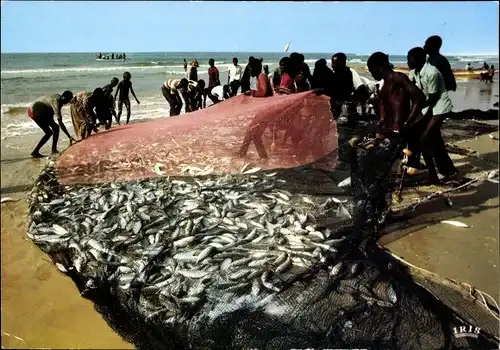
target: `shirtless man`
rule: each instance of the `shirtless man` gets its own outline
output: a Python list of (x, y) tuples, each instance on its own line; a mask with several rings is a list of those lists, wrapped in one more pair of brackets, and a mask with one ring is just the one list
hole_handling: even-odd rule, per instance
[(403, 132), (403, 135), (411, 138), (409, 128), (418, 120), (422, 118), (421, 111), (425, 103), (425, 97), (421, 91), (412, 83), (406, 75), (402, 73), (394, 72), (390, 65), (389, 60), (387, 55), (381, 52), (376, 52), (368, 58), (367, 65), (369, 70), (374, 79), (377, 81), (383, 80), (384, 82), (379, 94), (379, 114), (378, 112), (379, 120), (376, 126), (396, 133)]
[(381, 52), (376, 52), (369, 57), (367, 62), (368, 68), (371, 74), (375, 80), (379, 81), (383, 79), (384, 83), (380, 91), (380, 106), (378, 126), (391, 130), (397, 133), (406, 129), (414, 123), (421, 117), (420, 113), (425, 103), (425, 97), (422, 93), (409, 79), (405, 74), (393, 71), (390, 66), (389, 60), (387, 55)]
[[(45, 133), (31, 154), (32, 157), (36, 158), (40, 158), (44, 157), (39, 152), (45, 143), (53, 136), (52, 149), (53, 154), (58, 153), (57, 146), (59, 135), (59, 126), (70, 140), (70, 146), (75, 140), (68, 132), (62, 120), (61, 107), (72, 100), (73, 95), (70, 91), (66, 91), (61, 95), (58, 94), (41, 97), (34, 102), (27, 110), (28, 115)], [(54, 120), (54, 114), (56, 117), (59, 125), (56, 124)]]
[(118, 108), (118, 113), (116, 118), (117, 120), (117, 124), (120, 124), (120, 119), (122, 112), (122, 110), (124, 103), (127, 110), (127, 117), (126, 124), (128, 124), (130, 119), (131, 114), (129, 92), (133, 95), (138, 105), (140, 103), (135, 94), (134, 90), (132, 86), (131, 78), (131, 74), (128, 72), (123, 72), (123, 80), (118, 84), (116, 92), (114, 97), (115, 101), (117, 96), (119, 93)]

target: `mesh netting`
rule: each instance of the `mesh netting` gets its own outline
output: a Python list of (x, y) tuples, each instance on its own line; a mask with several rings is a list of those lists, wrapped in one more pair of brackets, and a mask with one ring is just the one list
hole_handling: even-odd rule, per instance
[[(247, 161), (262, 169), (287, 168), (317, 160), (337, 149), (335, 122), (331, 120), (329, 101), (326, 96), (318, 96), (311, 92), (290, 95), (280, 95), (269, 98), (257, 98), (241, 95), (210, 107), (184, 115), (131, 126), (123, 126), (95, 136), (94, 142), (81, 142), (67, 150), (58, 161), (57, 172), (62, 183), (89, 183), (136, 179), (157, 176), (153, 168), (158, 164), (157, 171), (166, 175), (186, 174), (214, 174), (238, 172)], [(334, 164), (322, 164), (324, 168), (331, 169)]]
[[(492, 348), (496, 346), (498, 333), (491, 312), (443, 285), (414, 274), (404, 265), (379, 248), (376, 241), (390, 211), (390, 196), (396, 182), (397, 160), (404, 145), (396, 136), (370, 149), (354, 149), (337, 140), (335, 124), (330, 121), (328, 101), (309, 93), (264, 99), (235, 98), (191, 115), (124, 127), (91, 138), (72, 147), (42, 173), (31, 195), (28, 237), (54, 260), (60, 270), (72, 278), (84, 297), (89, 298), (111, 326), (128, 341), (143, 349), (248, 349), (343, 348), (397, 349)], [(253, 165), (234, 157), (249, 130), (262, 137), (268, 160), (264, 162), (251, 147), (247, 153)], [(271, 146), (274, 124), (283, 138), (287, 128), (295, 141)], [(463, 326), (482, 328), (477, 336), (461, 337), (453, 332)], [(361, 130), (339, 127), (340, 141)], [(321, 144), (311, 153), (300, 148), (309, 149), (314, 142)], [(452, 295), (445, 303), (434, 295)], [(363, 125), (362, 134), (369, 134), (372, 128)], [(152, 168), (163, 171), (167, 176), (159, 176)]]

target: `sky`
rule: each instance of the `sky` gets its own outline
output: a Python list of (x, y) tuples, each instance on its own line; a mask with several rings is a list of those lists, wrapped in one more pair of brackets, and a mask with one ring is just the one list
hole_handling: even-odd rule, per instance
[(415, 46), (422, 46), (428, 36), (437, 34), (443, 38), (442, 52), (446, 54), (499, 54), (499, 30), (498, 2), (264, 2), (147, 2), (118, 1), (114, 2), (95, 1), (91, 2), (35, 1), (2, 1), (1, 40), (1, 52), (236, 52), (282, 52), (287, 41), (291, 41), (290, 50), (308, 53), (342, 52), (364, 54), (382, 51), (391, 54), (406, 54), (409, 49)]

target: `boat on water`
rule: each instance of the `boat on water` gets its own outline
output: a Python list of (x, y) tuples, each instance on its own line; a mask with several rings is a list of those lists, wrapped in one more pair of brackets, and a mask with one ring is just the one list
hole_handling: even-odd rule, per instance
[(123, 61), (132, 59), (128, 57), (127, 58), (111, 59), (97, 58), (94, 60), (99, 61)]
[[(475, 69), (471, 70), (463, 69), (454, 69), (452, 70), (456, 78), (473, 79), (481, 79), (481, 74), (488, 73), (490, 73), (486, 70), (482, 69)], [(406, 67), (400, 67), (394, 67), (394, 71), (403, 73), (408, 74), (410, 70)], [(369, 68), (365, 67), (351, 67), (356, 70), (367, 72)], [(499, 70), (495, 70), (495, 75), (499, 74)]]

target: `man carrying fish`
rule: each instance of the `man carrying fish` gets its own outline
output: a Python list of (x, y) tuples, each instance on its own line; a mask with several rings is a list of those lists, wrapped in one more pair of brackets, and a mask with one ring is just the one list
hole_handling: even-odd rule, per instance
[[(75, 140), (68, 132), (62, 120), (61, 107), (72, 100), (73, 96), (72, 91), (64, 91), (62, 95), (57, 94), (39, 97), (27, 110), (28, 115), (45, 133), (31, 154), (32, 157), (37, 158), (45, 157), (40, 154), (40, 150), (43, 146), (50, 138), (52, 136), (53, 137), (52, 148), (52, 154), (58, 153), (57, 146), (59, 135), (59, 126), (70, 140), (70, 146)], [(57, 117), (58, 124), (55, 123), (54, 119), (54, 115)]]

